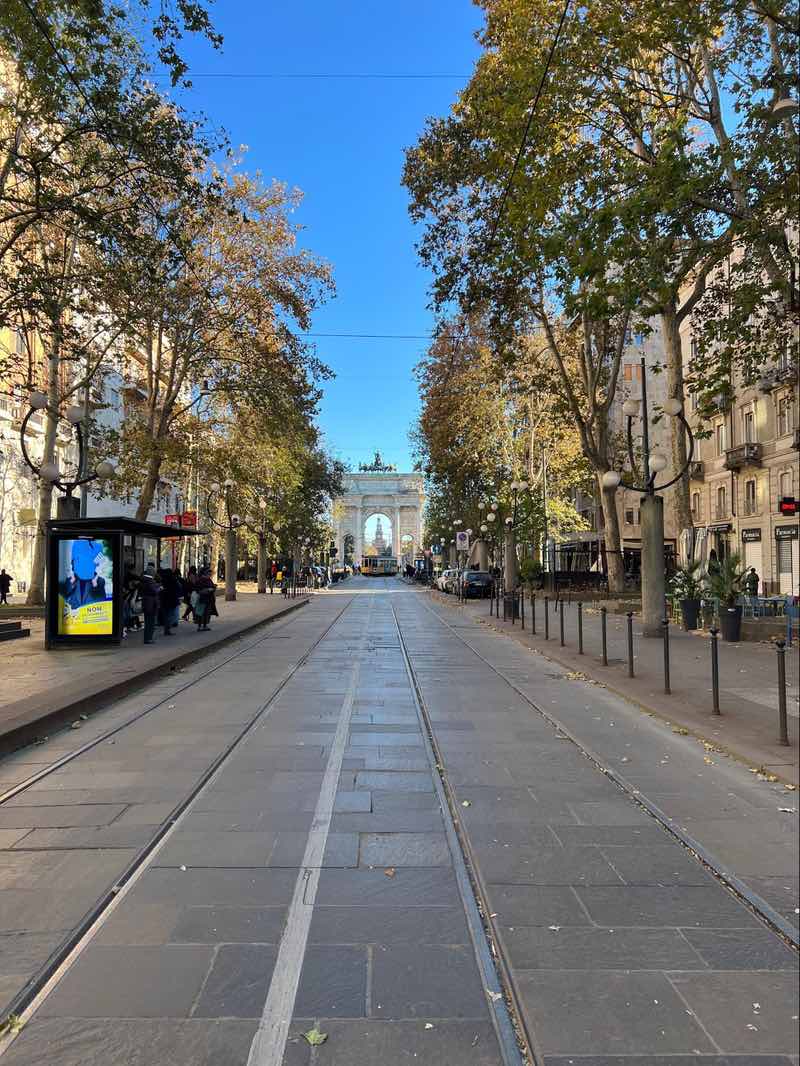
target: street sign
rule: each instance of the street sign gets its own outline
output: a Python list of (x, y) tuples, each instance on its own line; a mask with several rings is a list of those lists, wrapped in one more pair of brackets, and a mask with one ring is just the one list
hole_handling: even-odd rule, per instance
[(184, 528), (197, 528), (197, 511), (184, 511), (180, 517), (180, 525)]
[(800, 507), (797, 500), (793, 497), (784, 497), (779, 500), (778, 509), (783, 516), (792, 517), (800, 513)]
[(461, 551), (468, 552), (470, 548), (470, 541), (468, 533), (465, 531), (458, 531), (456, 534), (456, 547), (457, 551)]

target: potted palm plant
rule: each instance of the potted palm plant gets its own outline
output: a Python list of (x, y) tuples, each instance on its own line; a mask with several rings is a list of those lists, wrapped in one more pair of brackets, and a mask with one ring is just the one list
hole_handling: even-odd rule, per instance
[(689, 631), (697, 628), (702, 598), (706, 590), (705, 581), (701, 571), (701, 565), (698, 560), (679, 568), (674, 575), (670, 584), (670, 588), (680, 605), (684, 629)]
[(742, 606), (736, 602), (742, 593), (746, 571), (741, 565), (740, 556), (735, 552), (723, 559), (714, 572), (708, 572), (708, 587), (712, 596), (718, 600), (719, 606), (720, 628), (724, 640), (731, 642), (739, 642), (741, 630)]

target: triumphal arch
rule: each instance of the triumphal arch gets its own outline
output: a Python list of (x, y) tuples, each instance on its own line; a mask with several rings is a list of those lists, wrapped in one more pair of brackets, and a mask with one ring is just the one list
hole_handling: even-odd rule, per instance
[(386, 515), (391, 523), (392, 555), (399, 560), (406, 557), (410, 562), (421, 549), (424, 496), (424, 484), (422, 475), (417, 473), (398, 473), (396, 468), (383, 463), (377, 452), (373, 463), (360, 466), (358, 472), (348, 472), (344, 478), (344, 494), (333, 502), (333, 512), (338, 558), (342, 560), (349, 554), (346, 550), (352, 542), (352, 557), (359, 564), (367, 546), (365, 540), (365, 525), (372, 515)]

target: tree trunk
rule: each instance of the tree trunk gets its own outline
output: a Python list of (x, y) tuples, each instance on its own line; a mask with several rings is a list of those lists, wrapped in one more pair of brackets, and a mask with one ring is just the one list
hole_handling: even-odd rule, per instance
[(601, 481), (603, 471), (598, 471), (597, 477), (604, 520), (604, 540), (607, 560), (609, 593), (620, 595), (624, 590), (624, 570), (618, 512), (616, 502), (616, 490), (603, 488)]
[(161, 459), (160, 455), (154, 455), (148, 460), (146, 477), (140, 493), (135, 518), (140, 521), (146, 521), (153, 502), (160, 475)]
[[(662, 307), (661, 319), (666, 357), (668, 397), (680, 400), (683, 409), (684, 397), (684, 388), (682, 350), (678, 319), (674, 301)], [(670, 504), (676, 525), (676, 535), (680, 535), (682, 530), (692, 527), (689, 477), (688, 472), (669, 490), (671, 497)], [(677, 417), (669, 419), (671, 441), (672, 477), (687, 466), (687, 441), (685, 432), (681, 423)]]
[[(52, 483), (39, 478), (37, 526), (33, 554), (30, 584), (26, 601), (27, 605), (40, 606), (45, 604), (46, 533), (46, 522), (51, 517), (53, 490)], [(58, 422), (57, 412), (60, 404), (59, 385), (60, 353), (59, 334), (56, 328), (53, 348), (48, 361), (48, 382), (47, 386), (48, 406), (45, 415), (45, 430), (41, 464), (55, 462)]]

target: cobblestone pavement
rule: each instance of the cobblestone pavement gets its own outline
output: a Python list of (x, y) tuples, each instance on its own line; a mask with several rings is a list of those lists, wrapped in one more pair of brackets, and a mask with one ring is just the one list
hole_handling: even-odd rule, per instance
[[(86, 724), (0, 762), (0, 780), (13, 783), (0, 811), (0, 999), (25, 1022), (0, 1044), (0, 1066), (244, 1066), (377, 1064), (595, 1066), (797, 1066), (797, 953), (789, 946), (796, 917), (797, 794), (726, 762), (632, 706), (396, 581), (364, 578), (334, 589), (231, 654), (214, 653), (176, 678), (164, 678)], [(756, 906), (749, 904), (680, 841), (689, 835)]]

